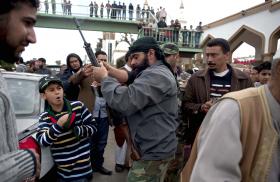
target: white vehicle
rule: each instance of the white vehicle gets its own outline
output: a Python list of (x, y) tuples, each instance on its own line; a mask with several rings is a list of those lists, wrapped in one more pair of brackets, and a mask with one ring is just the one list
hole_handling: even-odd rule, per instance
[(36, 131), (38, 125), (39, 117), (40, 113), (44, 111), (44, 100), (40, 98), (39, 87), (39, 81), (44, 75), (33, 74), (27, 73), (13, 72), (9, 72), (3, 71), (2, 74), (6, 81), (8, 86), (9, 94), (13, 104), (16, 116), (16, 120), (17, 126), (18, 136), (21, 148), (32, 148), (36, 150), (40, 154), (41, 158), (41, 171), (40, 178), (46, 177), (48, 172), (51, 170), (54, 164), (50, 151), (49, 147), (43, 147), (38, 144), (35, 139)]

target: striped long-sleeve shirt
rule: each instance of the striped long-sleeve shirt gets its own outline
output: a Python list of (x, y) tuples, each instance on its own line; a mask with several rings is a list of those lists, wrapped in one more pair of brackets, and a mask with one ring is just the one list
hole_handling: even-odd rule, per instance
[[(75, 119), (70, 129), (64, 129), (57, 124), (52, 121), (49, 113), (45, 112), (40, 115), (39, 124), (37, 131), (36, 139), (41, 145), (46, 146), (50, 146), (53, 158), (55, 162), (57, 168), (57, 172), (60, 177), (64, 179), (70, 180), (74, 180), (91, 176), (92, 172), (90, 160), (90, 146), (89, 137), (97, 131), (96, 126), (95, 120), (93, 119), (91, 114), (81, 101), (77, 101), (75, 102), (70, 102), (72, 113), (75, 113)], [(65, 105), (62, 111), (63, 112), (55, 113), (55, 119), (57, 120), (63, 115), (67, 113), (67, 108)]]

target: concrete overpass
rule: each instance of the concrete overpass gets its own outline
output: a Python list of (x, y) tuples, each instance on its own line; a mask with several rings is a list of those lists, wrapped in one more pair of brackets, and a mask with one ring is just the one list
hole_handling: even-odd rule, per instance
[[(83, 30), (108, 32), (128, 33), (137, 34), (138, 34), (138, 21), (120, 20), (101, 18), (94, 18), (82, 16), (76, 16), (80, 23), (82, 31)], [(57, 15), (50, 14), (38, 13), (36, 27), (48, 28), (63, 29), (71, 29), (75, 30), (77, 28), (76, 27), (73, 20), (73, 16)]]
[[(127, 7), (125, 12), (123, 9), (113, 8), (108, 8), (107, 10), (105, 6), (102, 11), (100, 6), (98, 10), (95, 15), (94, 7), (91, 12), (89, 4), (88, 6), (83, 5), (63, 3), (53, 3), (46, 1), (42, 1), (39, 8), (37, 17), (37, 21), (36, 26), (44, 28), (67, 29), (76, 29), (73, 19), (74, 16), (79, 20), (82, 30), (97, 31), (108, 32), (125, 33), (138, 34), (138, 28), (139, 18), (136, 13), (136, 10), (130, 12)], [(153, 15), (149, 16), (155, 18)]]
[[(114, 16), (112, 11), (119, 10), (114, 8), (108, 9), (104, 8), (102, 14), (100, 11), (100, 6), (98, 11), (96, 15), (95, 12), (91, 12), (89, 6), (79, 5), (71, 5), (70, 11), (65, 8), (66, 4), (56, 3), (46, 3), (47, 1), (44, 2), (41, 2), (38, 14), (37, 15), (37, 20), (36, 27), (46, 28), (61, 29), (67, 29), (76, 30), (76, 26), (74, 22), (73, 17), (77, 18), (80, 24), (82, 30), (94, 31), (109, 32), (120, 33), (137, 34), (141, 37), (142, 36), (153, 36), (160, 43), (171, 42), (171, 41), (178, 45), (180, 49), (180, 56), (183, 58), (187, 58), (191, 59), (196, 53), (200, 53), (203, 51), (198, 47), (199, 41), (195, 41), (195, 31), (183, 30), (176, 34), (177, 36), (176, 40), (171, 36), (175, 34), (174, 30), (165, 29), (160, 30), (158, 29), (152, 31), (157, 33), (152, 35), (143, 34), (146, 28), (151, 29), (148, 27), (143, 27), (139, 32), (138, 26), (140, 21), (143, 17), (140, 18), (141, 14), (134, 9), (131, 13), (127, 7), (126, 12), (126, 16), (123, 16), (123, 9), (121, 9), (121, 16)], [(155, 20), (157, 23), (157, 20), (151, 12), (149, 12), (149, 19), (145, 19), (145, 21), (150, 20)], [(159, 35), (163, 38), (159, 41)], [(190, 36), (186, 37), (186, 33)], [(199, 38), (202, 36), (200, 34)]]

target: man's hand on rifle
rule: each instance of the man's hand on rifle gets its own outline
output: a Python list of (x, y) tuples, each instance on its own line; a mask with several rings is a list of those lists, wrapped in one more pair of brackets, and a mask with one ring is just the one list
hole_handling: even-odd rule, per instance
[(92, 66), (93, 70), (93, 73), (92, 74), (95, 81), (101, 83), (101, 82), (104, 78), (108, 77), (108, 71), (105, 67), (101, 61), (100, 66), (101, 67), (96, 67)]
[(91, 85), (91, 86), (96, 87), (102, 86), (101, 85), (101, 83), (97, 82), (98, 81), (93, 81)]
[(82, 69), (82, 74), (86, 77), (91, 76), (92, 72), (93, 72), (93, 68), (92, 68), (91, 64), (89, 64), (85, 65)]
[(103, 62), (103, 66), (106, 68), (109, 73), (110, 73), (110, 70), (116, 69), (116, 68), (112, 66), (108, 63), (107, 62)]
[(107, 69), (108, 73), (108, 75), (115, 78), (121, 83), (126, 83), (128, 79), (128, 75), (127, 71), (125, 71), (122, 69), (118, 69), (105, 62), (103, 64), (106, 69)]

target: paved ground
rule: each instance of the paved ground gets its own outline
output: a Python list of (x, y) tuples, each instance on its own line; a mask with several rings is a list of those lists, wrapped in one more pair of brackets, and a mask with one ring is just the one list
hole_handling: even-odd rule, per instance
[(105, 151), (104, 159), (105, 157), (104, 167), (113, 171), (113, 173), (111, 176), (103, 175), (102, 175), (98, 173), (94, 173), (92, 182), (126, 182), (126, 179), (128, 171), (126, 169), (125, 171), (121, 173), (117, 173), (114, 171), (115, 161), (115, 141), (112, 128), (110, 128), (109, 131), (108, 142)]

